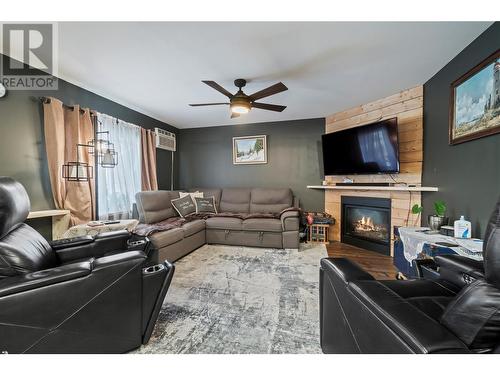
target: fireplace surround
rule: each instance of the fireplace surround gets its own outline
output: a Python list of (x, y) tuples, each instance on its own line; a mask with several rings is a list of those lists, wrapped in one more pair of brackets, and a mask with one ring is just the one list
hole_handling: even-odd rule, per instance
[(362, 197), (352, 196), (341, 196), (341, 241), (345, 243), (381, 253), (385, 255), (390, 255), (391, 223), (391, 199), (383, 198)]

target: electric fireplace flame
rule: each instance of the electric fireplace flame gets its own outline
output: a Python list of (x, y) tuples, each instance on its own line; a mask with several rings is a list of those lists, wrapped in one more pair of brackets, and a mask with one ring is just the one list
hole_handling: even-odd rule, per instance
[(360, 231), (373, 231), (377, 230), (375, 226), (371, 217), (365, 217), (364, 215), (360, 221), (359, 219), (355, 225), (355, 230)]
[(388, 241), (388, 227), (389, 223), (380, 222), (380, 220), (374, 220), (373, 216), (363, 215), (360, 219), (356, 219), (352, 218), (351, 225), (351, 234), (357, 236), (369, 239), (381, 241)]

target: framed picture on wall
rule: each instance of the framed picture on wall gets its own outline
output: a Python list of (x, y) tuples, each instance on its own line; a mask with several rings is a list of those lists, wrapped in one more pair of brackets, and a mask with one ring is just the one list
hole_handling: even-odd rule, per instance
[(233, 137), (233, 164), (238, 165), (259, 164), (263, 164), (267, 163), (267, 135), (257, 135), (255, 136)]
[(499, 50), (451, 84), (451, 93), (449, 133), (449, 141), (452, 145), (498, 133), (500, 132), (500, 50)]

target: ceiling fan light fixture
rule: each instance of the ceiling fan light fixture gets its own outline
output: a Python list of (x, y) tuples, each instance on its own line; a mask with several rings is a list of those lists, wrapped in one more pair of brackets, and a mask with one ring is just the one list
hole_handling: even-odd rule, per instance
[(249, 112), (250, 110), (249, 106), (241, 104), (233, 104), (235, 105), (231, 105), (231, 109), (232, 113), (243, 114), (245, 114)]
[(245, 114), (249, 112), (251, 108), (251, 103), (247, 100), (243, 98), (234, 97), (231, 101), (230, 108), (232, 113), (239, 114)]

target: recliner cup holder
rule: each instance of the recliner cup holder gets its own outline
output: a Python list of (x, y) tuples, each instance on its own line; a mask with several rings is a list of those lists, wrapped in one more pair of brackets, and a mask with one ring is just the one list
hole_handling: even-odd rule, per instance
[(132, 247), (135, 246), (142, 245), (146, 244), (146, 241), (144, 240), (137, 240), (135, 241), (128, 241), (128, 246)]
[(142, 283), (143, 297), (142, 301), (143, 305), (142, 327), (144, 334), (143, 339), (143, 343), (147, 343), (152, 333), (153, 328), (170, 284), (175, 268), (172, 264), (166, 262), (164, 263), (156, 264), (142, 268)]
[(143, 269), (143, 274), (152, 274), (160, 272), (164, 270), (165, 268), (166, 267), (162, 264), (156, 264), (158, 265), (151, 266)]

